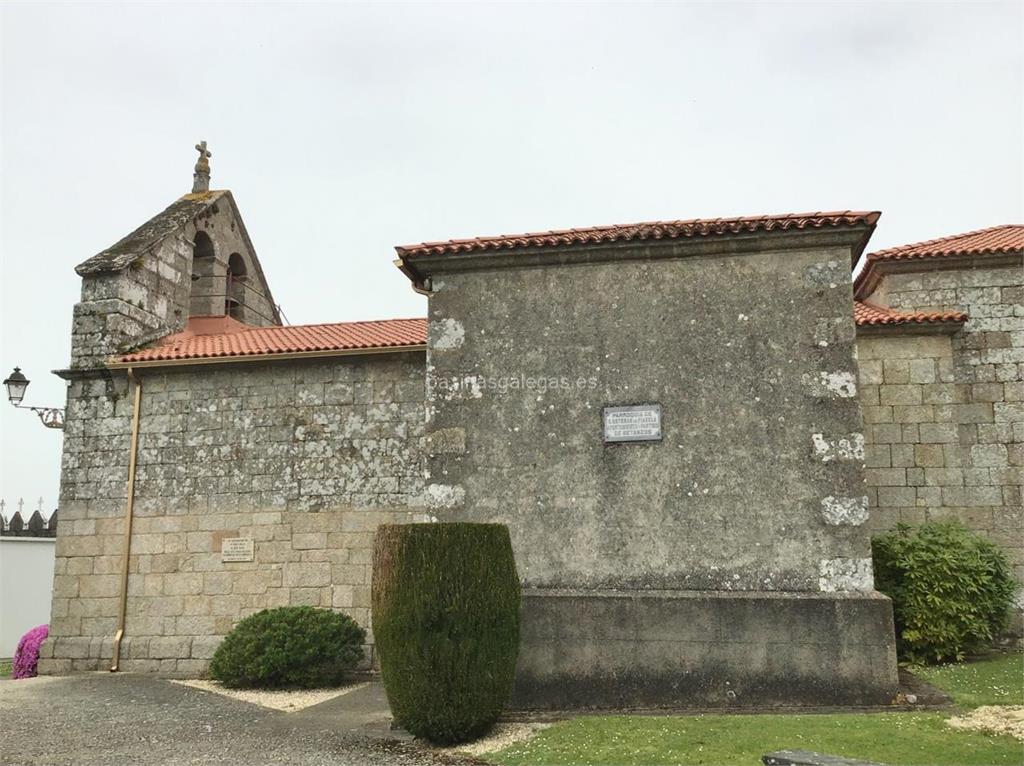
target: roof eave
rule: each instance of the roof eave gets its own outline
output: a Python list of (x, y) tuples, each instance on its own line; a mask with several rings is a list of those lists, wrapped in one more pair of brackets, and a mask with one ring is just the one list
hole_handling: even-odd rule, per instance
[(1003, 266), (1024, 265), (1024, 252), (979, 252), (904, 258), (872, 258), (870, 254), (866, 259), (864, 267), (854, 281), (854, 297), (858, 300), (866, 300), (874, 293), (885, 276), (889, 274), (977, 268), (981, 267), (996, 268)]
[(851, 262), (856, 262), (873, 232), (879, 213), (870, 213), (865, 221), (846, 225), (799, 229), (794, 228), (723, 234), (655, 239), (627, 239), (603, 242), (509, 247), (454, 253), (415, 253), (404, 247), (395, 247), (399, 257), (395, 264), (413, 281), (415, 287), (424, 287), (434, 273), (502, 268), (533, 267), (551, 264), (569, 264), (636, 259), (638, 250), (642, 252), (641, 258), (652, 259), (746, 254), (772, 248), (787, 249), (821, 246), (842, 246), (851, 248)]
[(280, 352), (257, 354), (230, 355), (211, 357), (193, 357), (177, 359), (153, 359), (125, 361), (123, 357), (110, 359), (104, 367), (110, 370), (119, 370), (145, 368), (206, 366), (212, 364), (226, 364), (260, 362), (268, 362), (386, 354), (426, 351), (426, 344), (410, 344), (405, 345), (289, 352)]
[(951, 320), (946, 321), (921, 322), (917, 321), (868, 324), (856, 324), (856, 332), (858, 336), (877, 336), (954, 334), (963, 328), (966, 320)]
[(412, 283), (412, 289), (419, 294), (427, 296), (431, 295), (431, 291), (428, 286), (427, 281), (407, 260), (406, 256), (402, 254), (399, 248), (395, 249), (399, 251), (399, 257), (392, 262)]

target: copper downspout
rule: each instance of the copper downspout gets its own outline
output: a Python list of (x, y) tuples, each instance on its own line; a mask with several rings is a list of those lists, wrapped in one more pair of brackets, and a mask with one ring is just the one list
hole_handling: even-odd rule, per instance
[(130, 367), (128, 368), (128, 380), (134, 383), (134, 397), (130, 444), (125, 517), (118, 624), (118, 629), (114, 637), (113, 655), (110, 672), (118, 672), (121, 643), (125, 631), (130, 549), (132, 528), (138, 439), (140, 419), (142, 384), (140, 379), (135, 377)]

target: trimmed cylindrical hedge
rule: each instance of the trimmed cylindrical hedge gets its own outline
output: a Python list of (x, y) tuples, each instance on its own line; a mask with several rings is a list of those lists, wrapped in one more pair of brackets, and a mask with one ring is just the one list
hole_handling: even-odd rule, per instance
[(210, 676), (231, 688), (321, 688), (338, 686), (363, 657), (366, 632), (349, 615), (309, 606), (288, 606), (262, 610), (241, 620), (217, 647), (210, 665)]
[(518, 653), (520, 589), (508, 529), (498, 524), (445, 523), (441, 524), (383, 525), (376, 532), (372, 584), (372, 613), (374, 640), (389, 704), (397, 722), (410, 733), (438, 744), (455, 744), (476, 738), (491, 728), (510, 696)]

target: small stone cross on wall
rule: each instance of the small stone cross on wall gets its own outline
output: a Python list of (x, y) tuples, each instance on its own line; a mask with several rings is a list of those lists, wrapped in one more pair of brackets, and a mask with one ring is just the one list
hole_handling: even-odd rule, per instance
[(204, 140), (194, 146), (199, 153), (198, 163), (203, 163), (208, 169), (209, 165), (207, 160), (212, 157), (212, 153), (207, 148), (207, 142)]
[(209, 191), (210, 175), (210, 170), (209, 159), (213, 155), (207, 148), (207, 142), (204, 140), (195, 145), (195, 149), (200, 153), (194, 169), (194, 174), (193, 193)]

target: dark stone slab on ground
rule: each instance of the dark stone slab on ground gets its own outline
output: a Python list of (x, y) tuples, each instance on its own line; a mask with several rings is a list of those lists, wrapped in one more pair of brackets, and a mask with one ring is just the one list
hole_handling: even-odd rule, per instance
[(784, 750), (764, 755), (761, 760), (765, 766), (884, 766), (884, 764), (823, 754), (804, 750)]

